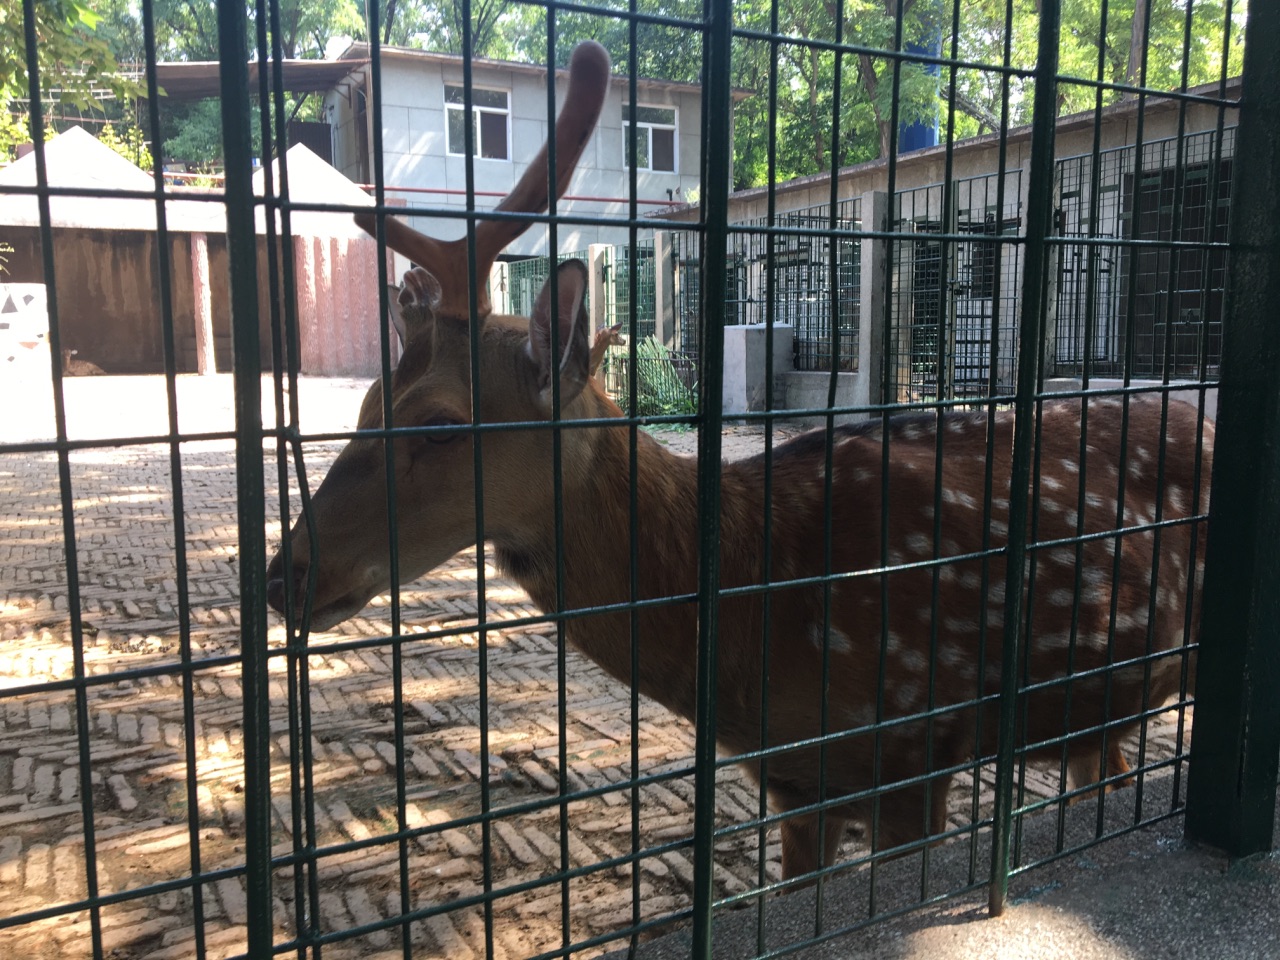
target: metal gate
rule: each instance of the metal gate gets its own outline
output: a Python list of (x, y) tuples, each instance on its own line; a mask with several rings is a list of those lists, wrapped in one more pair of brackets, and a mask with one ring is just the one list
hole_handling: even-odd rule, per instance
[(887, 362), (896, 398), (903, 400), (950, 399), (1012, 393), (1016, 353), (1016, 310), (1018, 302), (1021, 246), (995, 239), (1021, 236), (1021, 170), (1013, 170), (1002, 176), (993, 174), (902, 191), (895, 196), (894, 230), (914, 239), (893, 241), (894, 284), (891, 293), (891, 332), (887, 336)]
[[(1165, 367), (1164, 350), (1171, 350), (1170, 369), (1175, 377), (1195, 377), (1202, 349), (1207, 353), (1208, 375), (1217, 378), (1222, 354), (1222, 324), (1227, 266), (1225, 250), (1203, 245), (1225, 242), (1228, 234), (1236, 129), (1228, 126), (1217, 135), (1207, 132), (1163, 139), (1144, 145), (1141, 164), (1135, 160), (1135, 147), (1127, 146), (1058, 161), (1056, 177), (1061, 235), (1054, 321), (1054, 371), (1061, 376), (1080, 375), (1086, 363), (1095, 375), (1112, 376), (1124, 373), (1127, 330), (1133, 326), (1133, 375), (1158, 378)], [(1189, 245), (1179, 252), (1166, 246), (1133, 247), (1125, 239)]]
[[(869, 50), (836, 20), (831, 35), (793, 36), (779, 7), (761, 21), (721, 0), (668, 12), (546, 8), (545, 63), (560, 64), (577, 16), (621, 29), (611, 68), (639, 108), (546, 151), (554, 165), (585, 144), (660, 168), (616, 171), (627, 201), (593, 195), (485, 206), (476, 184), (478, 130), (504, 144), (501, 109), (458, 127), (468, 149), (440, 159), (470, 194), (466, 209), (389, 203), (391, 70), (379, 4), (368, 5), (369, 56), (344, 96), (366, 106), (373, 207), (291, 201), (287, 161), (255, 175), (255, 123), (265, 156), (287, 141), (289, 67), (276, 3), (216, 5), (225, 180), (222, 194), (98, 190), (50, 182), (37, 2), (22, 2), (31, 157), (0, 190), (38, 224), (48, 326), (20, 342), (39, 362), (0, 380), (0, 563), (0, 947), (6, 955), (193, 957), (562, 957), (645, 951), (648, 939), (675, 929), (677, 952), (705, 960), (733, 934), (732, 956), (780, 957), (922, 906), (978, 893), (998, 915), (1024, 873), (1148, 824), (1184, 815), (1187, 835), (1242, 857), (1270, 849), (1280, 742), (1280, 596), (1270, 555), (1280, 538), (1280, 326), (1280, 58), (1280, 4), (1250, 7), (1243, 95), (1228, 96), (1225, 57), (1218, 83), (1170, 90), (1064, 73), (1062, 0), (1040, 2), (1033, 57), (1014, 63), (1012, 50)], [(700, 359), (696, 414), (598, 416), (575, 315), (535, 327), (485, 327), (484, 277), (408, 275), (404, 314), (384, 256), (368, 304), (400, 320), (410, 347), (394, 370), (390, 323), (380, 323), (382, 379), (367, 394), (343, 384), (346, 419), (326, 420), (299, 363), (296, 261), (278, 254), (296, 215), (372, 213), (378, 242), (403, 245), (400, 213), (465, 221), (454, 255), (475, 271), (499, 225), (545, 230), (552, 251), (573, 227), (599, 227), (634, 245), (641, 189), (698, 160), (699, 219), (679, 224), (679, 314)], [(164, 319), (164, 379), (78, 378), (65, 333), (58, 232), (97, 199), (152, 217), (163, 252), (178, 199), (225, 212), (234, 354), (231, 382), (179, 377), (174, 290), (188, 275), (162, 254), (153, 275)], [(763, 49), (760, 78), (775, 119), (784, 46), (830, 71), (829, 137), (814, 139), (834, 210), (850, 117), (885, 139), (891, 214), (786, 224), (770, 182), (760, 224), (729, 224), (736, 58)], [(746, 415), (760, 449), (724, 465), (725, 325), (757, 307), (740, 239), (824, 237), (828, 274), (789, 269), (784, 242), (766, 251), (763, 323), (785, 319), (787, 298), (828, 298), (809, 332), (834, 341), (825, 429), (782, 447), (777, 407)], [(1064, 96), (1133, 95), (1179, 126), (1193, 108), (1218, 117), (1206, 166), (1149, 164), (1139, 123), (1127, 222), (1056, 224), (1054, 139)], [(902, 191), (896, 177), (897, 104), (935, 82), (953, 132), (961, 72), (981, 74), (1002, 93), (992, 135), (1012, 144), (1010, 111), (1027, 109), (1027, 172), (955, 177), (953, 144), (942, 146), (943, 185)], [(844, 340), (855, 322), (884, 337), (884, 362), (863, 402), (836, 404)], [(505, 72), (533, 79), (510, 130), (554, 130), (559, 75), (522, 66)], [(146, 126), (159, 172), (165, 161), (152, 4), (142, 2)], [(841, 246), (869, 242), (888, 304), (882, 319), (844, 311), (859, 257)], [(642, 72), (636, 42), (698, 59), (697, 76), (663, 87)], [(1226, 131), (1239, 117), (1229, 243), (1220, 234)], [(674, 459), (642, 431), (696, 427), (696, 458)], [(1053, 360), (1082, 364), (1082, 386), (1050, 398), (1043, 382)], [(864, 59), (891, 95), (841, 102)], [(318, 607), (320, 576), (374, 579), (339, 599)], [(465, 118), (484, 59), (454, 58)], [(316, 489), (319, 475), (372, 482), (376, 498)], [(579, 307), (572, 267), (553, 281), (544, 303)], [(1218, 399), (1211, 512), (1202, 460)], [(1149, 613), (1115, 588), (1122, 568), (1148, 593)], [(790, 129), (765, 120), (770, 172)], [(528, 542), (502, 526), (538, 511)], [(627, 639), (603, 652), (583, 623)], [(1138, 442), (1139, 411), (1160, 428), (1155, 444)], [(446, 501), (459, 513), (401, 529)], [(210, 417), (218, 385), (226, 387), (226, 420)], [(1107, 471), (1095, 449), (1112, 442), (1122, 451)], [(803, 727), (783, 742), (770, 735), (797, 715)], [(836, 621), (855, 597), (858, 629)], [(1084, 288), (1083, 322), (1064, 315)], [(633, 270), (624, 310), (640, 311)], [(1118, 382), (1092, 385), (1095, 360)], [(1042, 656), (1067, 665), (1044, 679)], [(1153, 301), (1140, 283), (1165, 278)]]

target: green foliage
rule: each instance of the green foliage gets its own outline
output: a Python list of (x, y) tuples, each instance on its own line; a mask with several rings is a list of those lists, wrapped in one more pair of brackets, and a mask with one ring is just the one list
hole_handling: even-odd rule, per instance
[(153, 157), (142, 130), (131, 124), (122, 125), (122, 133), (117, 133), (112, 123), (105, 123), (98, 135), (98, 140), (142, 169), (148, 171), (153, 168)]
[[(138, 85), (121, 74), (116, 55), (107, 38), (97, 33), (102, 20), (91, 4), (77, 0), (39, 0), (34, 5), (35, 57), (42, 99), (47, 109), (50, 104), (90, 111), (96, 110), (102, 92), (121, 99), (138, 95)], [(31, 139), (25, 116), (30, 110), (31, 88), (22, 0), (0, 0), (0, 129), (0, 159), (11, 156), (14, 145)]]
[[(732, 85), (750, 93), (734, 106), (734, 183), (737, 188), (763, 185), (771, 173), (779, 181), (874, 159), (888, 152), (893, 122), (931, 121), (957, 139), (998, 129), (1006, 103), (1010, 125), (1028, 122), (1032, 100), (1030, 79), (968, 68), (955, 70), (955, 111), (949, 112), (951, 70), (932, 74), (917, 63), (849, 52), (841, 56), (797, 41), (835, 42), (839, 17), (843, 43), (874, 49), (926, 46), (963, 61), (1033, 69), (1040, 0), (832, 0), (752, 0), (735, 0), (732, 17), (738, 31), (780, 34), (779, 43), (735, 36)], [(1061, 63), (1064, 76), (1165, 89), (1207, 82), (1240, 73), (1246, 0), (1113, 0), (1064, 0)], [(99, 105), (92, 94), (104, 88), (122, 100), (106, 106), (106, 117), (119, 120), (138, 85), (119, 77), (119, 65), (141, 61), (143, 33), (136, 0), (36, 0), (38, 53), (45, 89), (55, 88), (62, 103), (87, 110)], [(555, 11), (556, 59), (563, 66), (575, 42), (593, 37), (610, 50), (617, 71), (679, 82), (700, 83), (702, 65), (701, 0), (636, 0), (638, 12), (687, 22), (688, 26), (636, 23), (623, 20), (565, 8)], [(547, 57), (548, 11), (512, 0), (470, 0), (470, 52), (477, 56), (544, 64)], [(367, 39), (366, 0), (277, 0), (276, 41), (287, 57), (320, 58), (340, 38)], [(463, 53), (463, 0), (373, 0), (383, 43)], [(217, 60), (217, 0), (154, 0), (157, 46), (161, 59)], [(221, 137), (216, 106), (161, 103), (167, 157), (204, 167), (218, 163)], [(21, 106), (27, 91), (21, 0), (0, 0), (0, 106)], [(1059, 108), (1065, 113), (1093, 108), (1097, 95), (1093, 86), (1064, 83)], [(0, 151), (27, 137), (11, 117), (0, 117)], [(246, 0), (250, 49), (257, 49), (257, 3)], [(1116, 103), (1125, 92), (1105, 89), (1102, 104)], [(770, 110), (770, 80), (777, 88), (776, 109)], [(1149, 20), (1145, 61), (1142, 27)]]
[[(1182, 86), (1184, 69), (1189, 87), (1240, 75), (1243, 57), (1243, 31), (1248, 5), (1242, 0), (1232, 4), (1230, 18), (1223, 0), (1108, 0), (1064, 0), (1059, 72), (1065, 77), (1111, 84), (1144, 85), (1158, 90), (1173, 90)], [(967, 0), (963, 5), (958, 47), (959, 59), (996, 64), (1002, 63), (1007, 43), (1010, 66), (1028, 71), (1036, 66), (1037, 0), (1013, 0), (1011, 26), (1006, 30), (1006, 0)], [(962, 70), (957, 81), (963, 109), (990, 130), (1001, 109), (1001, 81), (997, 75)], [(1059, 109), (1062, 114), (1094, 109), (1099, 95), (1093, 86), (1068, 82), (1060, 84)], [(1032, 82), (1014, 77), (1009, 83), (1010, 123), (1030, 122)], [(1129, 94), (1116, 90), (1102, 90), (1102, 105), (1114, 104)], [(1145, 59), (1143, 55), (1143, 28), (1150, 15)]]
[[(636, 341), (637, 396), (636, 401), (636, 415), (645, 417), (690, 415), (697, 412), (696, 386), (682, 377), (681, 371), (688, 368), (688, 362), (650, 336)], [(624, 375), (617, 402), (624, 411), (629, 412), (628, 381)], [(620, 353), (607, 357), (607, 363), (618, 366), (625, 373), (630, 354)]]

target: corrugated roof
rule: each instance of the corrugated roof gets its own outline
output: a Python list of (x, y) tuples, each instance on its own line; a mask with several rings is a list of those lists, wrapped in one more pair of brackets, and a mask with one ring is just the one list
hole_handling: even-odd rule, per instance
[[(220, 62), (164, 62), (156, 65), (157, 82), (168, 101), (188, 101), (220, 97)], [(327, 91), (361, 65), (357, 62), (325, 60), (293, 60), (280, 61), (284, 91), (308, 93)], [(259, 87), (259, 62), (250, 62), (248, 66), (250, 92), (257, 93)], [(274, 84), (274, 72), (268, 74)]]

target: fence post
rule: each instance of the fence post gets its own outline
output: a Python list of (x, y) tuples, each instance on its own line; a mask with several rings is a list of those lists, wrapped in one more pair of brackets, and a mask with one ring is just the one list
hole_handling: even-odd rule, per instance
[(588, 246), (589, 286), (588, 293), (590, 316), (590, 328), (593, 337), (599, 330), (608, 325), (608, 314), (605, 276), (612, 247), (607, 244), (592, 244)]
[(216, 374), (215, 344), (212, 317), (207, 240), (205, 233), (191, 233), (190, 237), (197, 369), (199, 375)]
[[(868, 406), (879, 400), (879, 387), (883, 374), (885, 329), (880, 321), (886, 314), (885, 299), (888, 294), (885, 265), (889, 241), (878, 236), (861, 239), (860, 293), (857, 353), (857, 373), (853, 403), (858, 406)], [(889, 197), (886, 191), (874, 190), (863, 193), (860, 203), (862, 230), (887, 231), (889, 227)]]
[(251, 165), (253, 150), (246, 105), (249, 96), (246, 5), (224, 2), (218, 6), (221, 111), (226, 178), (225, 185), (235, 400), (238, 546), (241, 628), (241, 689), (243, 713), (245, 833), (245, 866), (248, 957), (271, 957), (273, 938), (271, 863), (271, 806), (269, 687), (267, 652), (265, 497), (257, 270), (258, 266)]
[(1048, 237), (1052, 228), (1052, 184), (1057, 111), (1057, 80), (1062, 13), (1062, 0), (1044, 0), (1038, 25), (1036, 79), (1033, 108), (1028, 192), (1032, 201), (1027, 206), (1019, 329), (1018, 369), (1011, 473), (1004, 620), (1001, 656), (997, 759), (988, 904), (993, 917), (1003, 914), (1008, 889), (1015, 800), (1014, 779), (1018, 733), (1017, 722), (1020, 668), (1025, 637), (1021, 634), (1026, 567), (1035, 416), (1039, 380), (1044, 311), (1044, 276), (1049, 264)]
[(506, 314), (511, 313), (508, 269), (507, 264), (503, 262), (496, 262), (492, 265), (488, 282), (488, 289), (493, 313)]
[(1222, 366), (1202, 613), (1186, 824), (1187, 838), (1217, 846), (1237, 858), (1272, 848), (1280, 733), (1280, 563), (1275, 547), (1280, 538), (1280, 333), (1275, 321), (1275, 305), (1280, 302), (1280, 134), (1280, 63), (1270, 48), (1280, 33), (1280, 4), (1259, 4), (1251, 8), (1246, 35), (1236, 169), (1248, 173), (1235, 178), (1231, 218), (1228, 299), (1223, 326)]
[[(1046, 379), (1057, 375), (1058, 309), (1058, 290), (1065, 248), (1061, 244), (1052, 246), (1049, 252), (1050, 261), (1046, 281), (1047, 288), (1045, 306), (1045, 330), (1043, 348), (1042, 367)], [(1053, 209), (1059, 212), (1062, 208), (1060, 167), (1055, 162), (1053, 189)], [(1063, 230), (1055, 212), (1055, 219), (1053, 232), (1060, 235)], [(997, 307), (993, 303), (993, 315)], [(997, 224), (1003, 212), (998, 215)]]
[(673, 245), (670, 232), (657, 230), (654, 237), (655, 315), (655, 338), (668, 348), (675, 348), (675, 335), (672, 256)]

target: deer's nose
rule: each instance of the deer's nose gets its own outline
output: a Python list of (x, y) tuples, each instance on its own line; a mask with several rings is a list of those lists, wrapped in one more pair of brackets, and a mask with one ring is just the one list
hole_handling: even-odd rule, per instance
[[(269, 570), (266, 593), (269, 605), (279, 613), (284, 614), (286, 609), (286, 598), (291, 595), (294, 606), (295, 616), (300, 612), (305, 595), (306, 583), (306, 568), (295, 564), (290, 576), (285, 575), (283, 571), (276, 569)], [(273, 562), (272, 567), (277, 567)]]

